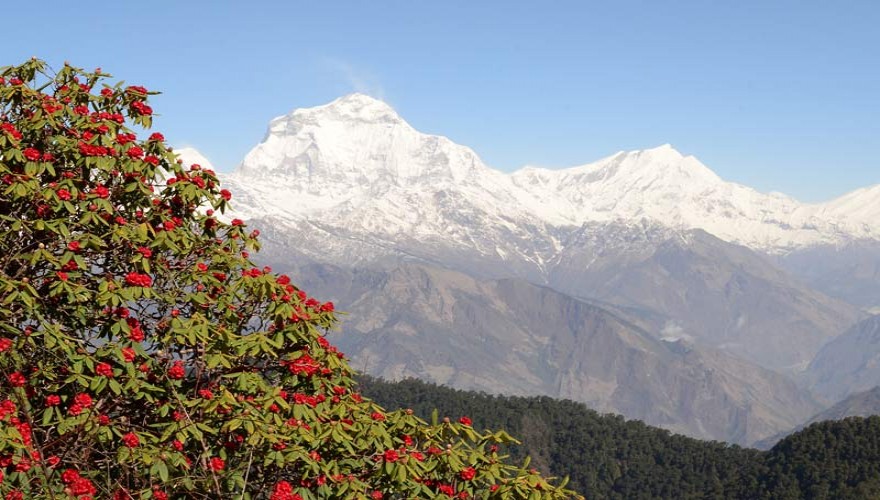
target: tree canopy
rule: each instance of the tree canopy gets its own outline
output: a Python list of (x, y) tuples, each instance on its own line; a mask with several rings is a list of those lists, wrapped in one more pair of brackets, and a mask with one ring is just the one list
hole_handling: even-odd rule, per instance
[(148, 133), (153, 114), (147, 88), (108, 82), (109, 74), (66, 66), (53, 72), (40, 60), (0, 69), (0, 428), (0, 492), (6, 499), (27, 498), (270, 498), (277, 500), (321, 498), (569, 498), (575, 495), (531, 470), (506, 464), (497, 447), (512, 440), (505, 432), (476, 431), (467, 417), (429, 423), (406, 410), (388, 412), (354, 390), (351, 369), (344, 356), (323, 336), (336, 322), (333, 305), (309, 296), (284, 276), (254, 265), (249, 254), (259, 249), (258, 231), (223, 216), (232, 195), (221, 187), (214, 172), (196, 165), (184, 169), (160, 133)]

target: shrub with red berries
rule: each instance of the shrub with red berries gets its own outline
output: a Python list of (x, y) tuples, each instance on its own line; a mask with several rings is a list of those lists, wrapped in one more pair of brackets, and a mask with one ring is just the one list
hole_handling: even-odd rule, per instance
[(288, 278), (254, 266), (248, 255), (258, 249), (257, 233), (237, 219), (226, 222), (222, 215), (233, 194), (221, 188), (214, 172), (199, 167), (183, 168), (161, 134), (148, 132), (153, 114), (147, 88), (108, 83), (106, 74), (65, 65), (54, 74), (41, 61), (32, 60), (19, 66), (0, 68), (0, 478), (0, 498), (92, 499), (101, 498), (169, 499), (180, 498), (324, 499), (347, 498), (569, 498), (574, 494), (528, 470), (505, 464), (493, 445), (511, 440), (505, 433), (478, 432), (468, 421), (427, 423), (404, 411), (387, 411), (359, 396), (344, 356), (323, 337), (335, 322), (332, 304), (311, 298)]

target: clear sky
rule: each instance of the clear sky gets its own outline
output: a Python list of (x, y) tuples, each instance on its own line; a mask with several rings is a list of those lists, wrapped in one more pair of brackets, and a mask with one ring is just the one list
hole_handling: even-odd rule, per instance
[(100, 66), (118, 78), (165, 92), (152, 101), (159, 116), (155, 126), (174, 144), (196, 146), (222, 170), (231, 170), (262, 137), (270, 119), (296, 108), (318, 105), (355, 90), (385, 99), (418, 130), (445, 135), (474, 149), (491, 166), (510, 171), (524, 164), (559, 167), (586, 163), (615, 152), (671, 143), (682, 152), (695, 155), (722, 177), (766, 191), (781, 191), (806, 201), (821, 201), (861, 186), (880, 183), (880, 2), (876, 1), (584, 1), (229, 1), (157, 0), (156, 1), (4, 2), (0, 65), (14, 64), (36, 55), (57, 67), (65, 61), (88, 68)]

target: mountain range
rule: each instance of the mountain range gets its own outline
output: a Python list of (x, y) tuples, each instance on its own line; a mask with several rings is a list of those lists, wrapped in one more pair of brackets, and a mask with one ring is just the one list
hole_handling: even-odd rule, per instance
[[(826, 343), (868, 316), (868, 310), (880, 304), (880, 218), (880, 188), (865, 188), (824, 204), (804, 204), (782, 194), (766, 194), (723, 180), (692, 156), (683, 155), (670, 146), (615, 154), (591, 164), (556, 170), (527, 167), (509, 174), (487, 167), (473, 151), (444, 137), (418, 132), (385, 103), (358, 93), (319, 107), (297, 110), (271, 121), (266, 136), (231, 173), (221, 174), (223, 185), (233, 192), (233, 214), (263, 231), (264, 249), (259, 258), (277, 269), (291, 271), (301, 285), (349, 311), (334, 339), (365, 371), (391, 378), (414, 376), (459, 387), (514, 394), (543, 394), (565, 397), (698, 437), (748, 443), (794, 427), (821, 409), (805, 371)], [(208, 163), (196, 150), (179, 150), (185, 162)]]
[[(426, 239), (435, 236), (490, 253), (502, 253), (471, 240), (475, 223), (492, 223), (517, 235), (529, 228), (524, 222), (540, 228), (581, 226), (585, 223), (649, 220), (674, 229), (702, 229), (724, 240), (775, 255), (810, 246), (880, 238), (880, 186), (859, 190), (823, 204), (804, 204), (782, 194), (764, 194), (744, 186), (723, 180), (692, 156), (684, 156), (669, 145), (640, 151), (620, 152), (590, 164), (555, 170), (527, 167), (507, 175), (484, 165), (475, 152), (444, 137), (417, 132), (384, 102), (355, 93), (317, 108), (301, 109), (273, 120), (264, 139), (224, 181), (241, 187), (240, 212), (297, 219), (332, 221), (358, 230), (372, 223), (378, 234), (392, 235), (403, 232)], [(539, 267), (559, 249), (560, 241), (548, 230), (548, 247), (512, 252)], [(457, 228), (449, 208), (477, 217), (465, 228)]]

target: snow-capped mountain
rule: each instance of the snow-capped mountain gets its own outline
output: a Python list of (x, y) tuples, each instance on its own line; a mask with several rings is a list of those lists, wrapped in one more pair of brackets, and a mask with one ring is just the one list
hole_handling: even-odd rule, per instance
[(855, 190), (820, 206), (818, 212), (823, 215), (833, 217), (842, 218), (862, 224), (868, 227), (875, 226), (880, 216), (880, 184)]
[(197, 164), (205, 168), (214, 169), (213, 164), (198, 150), (192, 147), (182, 147), (174, 149), (177, 155), (179, 160), (182, 160), (184, 164), (189, 165)]
[[(485, 165), (473, 151), (446, 138), (418, 132), (385, 103), (361, 94), (352, 94), (320, 107), (298, 110), (273, 120), (263, 141), (250, 152), (234, 172), (222, 175), (223, 184), (233, 192), (233, 216), (248, 220), (265, 233), (266, 251), (277, 264), (296, 254), (300, 259), (337, 265), (388, 268), (408, 259), (458, 270), (483, 279), (518, 277), (568, 293), (650, 311), (661, 330), (667, 324), (775, 369), (796, 370), (805, 366), (822, 343), (857, 320), (854, 308), (814, 292), (758, 256), (724, 246), (739, 245), (764, 254), (792, 255), (807, 248), (820, 248), (880, 237), (880, 223), (869, 218), (874, 190), (864, 190), (826, 204), (807, 205), (780, 194), (766, 194), (723, 180), (692, 156), (684, 156), (669, 145), (641, 151), (622, 152), (590, 164), (557, 170), (528, 167), (507, 175)], [(774, 348), (753, 342), (755, 338), (774, 339)], [(800, 349), (786, 347), (796, 337)], [(704, 231), (715, 238), (704, 238), (693, 231)], [(760, 307), (774, 302), (772, 312)]]
[[(865, 245), (870, 263), (880, 245), (879, 187), (859, 191), (825, 204), (808, 205), (780, 194), (766, 194), (723, 180), (692, 156), (685, 156), (668, 145), (642, 151), (621, 152), (590, 164), (557, 170), (528, 167), (509, 174), (487, 167), (474, 151), (442, 137), (417, 132), (386, 103), (356, 93), (316, 108), (300, 109), (271, 121), (267, 134), (232, 173), (220, 174), (222, 184), (233, 192), (231, 217), (240, 217), (263, 232), (260, 262), (297, 277), (298, 284), (352, 312), (336, 342), (370, 373), (413, 375), (438, 382), (511, 393), (528, 390), (570, 397), (695, 435), (742, 442), (791, 427), (792, 414), (777, 413), (800, 406), (803, 419), (813, 408), (778, 372), (795, 375), (807, 365), (822, 345), (864, 317), (857, 306), (824, 295), (778, 267), (815, 269), (816, 257), (853, 242)], [(645, 343), (598, 342), (581, 351), (552, 347), (551, 335), (572, 329), (581, 343), (616, 323), (644, 333)], [(682, 369), (670, 370), (678, 339), (694, 343), (695, 352), (718, 352), (715, 358), (679, 356)], [(211, 164), (194, 149), (177, 151), (185, 163)], [(648, 415), (655, 401), (675, 401), (674, 411)], [(589, 377), (586, 370), (603, 366), (619, 378)], [(593, 323), (578, 314), (581, 302), (597, 309)], [(513, 302), (503, 295), (521, 285), (530, 292)], [(861, 287), (880, 293), (880, 281), (868, 276)], [(730, 423), (710, 431), (700, 422)], [(736, 382), (746, 372), (756, 380)], [(491, 339), (521, 335), (503, 343)], [(490, 377), (513, 372), (520, 377)]]
[(554, 215), (540, 206), (518, 206), (517, 192), (508, 176), (485, 166), (474, 152), (443, 137), (423, 134), (415, 130), (384, 103), (357, 93), (321, 107), (296, 111), (272, 121), (264, 141), (249, 153), (237, 170), (222, 180), (245, 198), (235, 206), (245, 216), (277, 216), (284, 219), (303, 219), (332, 222), (345, 227), (377, 234), (417, 233), (425, 236), (442, 235), (450, 229), (446, 211), (472, 211), (493, 220), (506, 217), (538, 223)]
[(702, 229), (726, 241), (765, 251), (780, 252), (817, 243), (828, 243), (851, 237), (865, 237), (871, 234), (867, 228), (849, 223), (837, 214), (818, 218), (816, 207), (802, 204), (782, 194), (765, 194), (735, 183), (724, 181), (693, 156), (685, 156), (667, 144), (643, 151), (621, 152), (588, 165), (558, 170), (526, 168), (511, 174), (515, 183), (533, 196), (540, 196), (542, 201), (558, 200), (565, 202), (561, 208), (576, 222), (647, 219), (672, 229)]
[[(322, 224), (379, 237), (394, 237), (404, 234), (421, 241), (438, 240), (503, 257), (512, 253), (539, 264), (552, 259), (562, 244), (554, 229), (593, 223), (648, 221), (673, 229), (702, 229), (722, 239), (769, 253), (781, 253), (818, 244), (837, 244), (855, 239), (879, 239), (880, 187), (855, 192), (826, 204), (807, 205), (781, 194), (766, 194), (723, 180), (692, 156), (684, 156), (669, 145), (641, 151), (621, 152), (588, 165), (556, 170), (527, 167), (508, 175), (485, 165), (474, 151), (440, 136), (424, 134), (414, 129), (385, 103), (361, 94), (352, 94), (320, 107), (296, 110), (271, 122), (264, 141), (254, 148), (235, 171), (224, 176), (223, 182), (237, 194), (235, 209), (244, 218), (273, 217), (283, 221)], [(501, 228), (523, 243), (506, 247), (483, 237)]]

